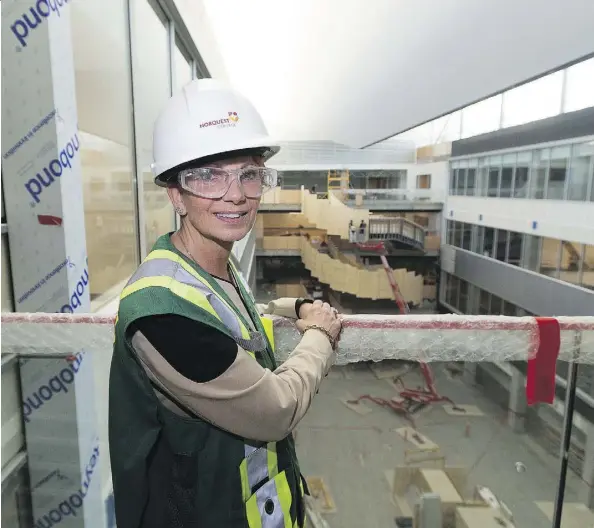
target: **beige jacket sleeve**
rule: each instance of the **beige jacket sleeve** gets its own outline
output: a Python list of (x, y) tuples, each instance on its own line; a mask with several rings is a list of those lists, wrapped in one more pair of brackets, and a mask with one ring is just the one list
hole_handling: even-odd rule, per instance
[(280, 298), (265, 304), (257, 304), (256, 307), (261, 315), (275, 315), (287, 318), (298, 319), (295, 309), (297, 298)]
[(322, 380), (332, 365), (335, 355), (327, 338), (322, 332), (313, 329), (306, 332), (298, 345), (287, 360), (273, 372), (264, 368), (244, 350), (238, 347), (236, 360), (221, 376), (209, 382), (198, 383), (184, 377), (171, 366), (150, 343), (140, 331), (131, 338), (133, 347), (151, 379), (172, 396), (205, 420), (225, 430), (248, 439), (259, 441), (277, 441), (286, 437), (301, 420), (309, 408)]

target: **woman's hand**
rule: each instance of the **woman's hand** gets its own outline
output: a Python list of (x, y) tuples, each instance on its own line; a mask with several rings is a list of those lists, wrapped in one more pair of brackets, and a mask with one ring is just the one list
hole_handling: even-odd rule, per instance
[(335, 342), (340, 333), (342, 326), (342, 319), (338, 312), (327, 303), (317, 300), (315, 302), (302, 305), (299, 314), (301, 318), (297, 320), (296, 325), (299, 330), (303, 332), (308, 326), (315, 325), (319, 326), (325, 329), (332, 337)]

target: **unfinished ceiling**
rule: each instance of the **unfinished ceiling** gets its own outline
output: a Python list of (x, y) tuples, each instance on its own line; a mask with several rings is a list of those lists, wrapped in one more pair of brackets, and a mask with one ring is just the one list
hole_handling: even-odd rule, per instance
[(594, 53), (594, 2), (590, 0), (566, 0), (562, 2), (535, 0), (447, 0), (282, 0), (204, 0), (230, 80), (254, 102), (262, 113), (272, 133), (285, 140), (332, 140), (355, 147), (363, 147)]

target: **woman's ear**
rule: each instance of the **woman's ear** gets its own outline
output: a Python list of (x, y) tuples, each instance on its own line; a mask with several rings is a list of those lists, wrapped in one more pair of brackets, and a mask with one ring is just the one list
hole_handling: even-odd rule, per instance
[(181, 216), (186, 216), (187, 212), (186, 208), (183, 202), (182, 194), (177, 186), (168, 187), (167, 192), (177, 214)]

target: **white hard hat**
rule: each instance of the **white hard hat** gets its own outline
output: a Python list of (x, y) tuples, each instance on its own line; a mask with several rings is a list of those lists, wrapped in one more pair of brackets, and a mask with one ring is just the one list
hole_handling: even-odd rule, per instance
[(168, 101), (155, 123), (153, 134), (153, 151), (154, 161), (151, 167), (155, 176), (155, 184), (164, 186), (177, 177), (177, 169), (191, 162), (238, 151), (258, 151), (267, 160), (281, 149), (270, 138), (261, 117), (253, 105), (243, 96), (223, 82), (212, 79), (197, 79), (188, 84)]

